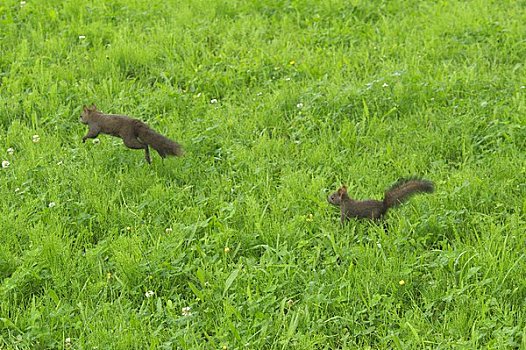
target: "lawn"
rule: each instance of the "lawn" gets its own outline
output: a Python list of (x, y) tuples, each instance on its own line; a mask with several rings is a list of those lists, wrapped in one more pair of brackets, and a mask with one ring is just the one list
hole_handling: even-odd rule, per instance
[[(526, 3), (522, 1), (396, 1), (368, 0), (190, 1), (103, 0), (26, 1), (3, 0), (0, 4), (0, 259), (0, 349), (526, 349)], [(78, 122), (83, 105), (95, 104), (104, 112), (134, 116), (185, 147), (185, 157), (163, 159), (152, 150), (152, 165), (145, 163), (143, 151), (127, 149), (120, 139), (106, 135), (81, 143), (88, 127)], [(435, 182), (436, 192), (413, 197), (408, 203), (389, 212), (383, 223), (352, 220), (340, 226), (339, 209), (327, 204), (327, 195), (345, 183), (355, 199), (382, 198), (384, 190), (399, 178), (417, 175)]]

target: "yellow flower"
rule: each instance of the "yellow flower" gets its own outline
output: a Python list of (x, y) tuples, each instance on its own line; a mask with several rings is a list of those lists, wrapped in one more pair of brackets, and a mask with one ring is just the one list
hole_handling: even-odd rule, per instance
[(400, 286), (404, 286), (406, 282), (404, 280), (400, 280), (399, 283)]

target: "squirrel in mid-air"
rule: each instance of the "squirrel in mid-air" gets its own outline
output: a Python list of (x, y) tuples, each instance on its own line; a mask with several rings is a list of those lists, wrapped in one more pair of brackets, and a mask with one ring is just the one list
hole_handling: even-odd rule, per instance
[(402, 179), (397, 182), (388, 189), (385, 193), (383, 201), (375, 200), (370, 200), (358, 201), (350, 198), (347, 192), (347, 188), (344, 185), (335, 192), (328, 196), (328, 202), (336, 206), (339, 206), (341, 210), (341, 220), (342, 224), (349, 218), (381, 219), (386, 213), (389, 208), (394, 207), (406, 201), (413, 195), (419, 193), (432, 193), (434, 190), (434, 185), (431, 181), (420, 179)]
[(121, 138), (127, 147), (133, 149), (144, 149), (146, 162), (151, 163), (148, 145), (155, 149), (163, 159), (167, 156), (183, 156), (183, 150), (181, 145), (160, 134), (153, 130), (146, 124), (142, 121), (121, 115), (112, 115), (104, 114), (97, 110), (96, 106), (92, 105), (91, 107), (83, 106), (83, 110), (80, 118), (80, 122), (89, 126), (89, 132), (82, 138), (82, 142), (85, 142), (87, 138), (96, 138), (100, 133), (107, 134)]

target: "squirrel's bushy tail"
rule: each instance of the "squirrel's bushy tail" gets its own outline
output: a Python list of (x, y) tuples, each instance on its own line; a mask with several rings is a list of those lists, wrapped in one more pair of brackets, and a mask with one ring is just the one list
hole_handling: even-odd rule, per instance
[(158, 133), (150, 128), (146, 125), (141, 125), (138, 129), (138, 136), (142, 142), (143, 142), (155, 149), (162, 158), (164, 158), (167, 156), (182, 156), (184, 152), (181, 145)]
[(432, 193), (434, 190), (434, 185), (431, 181), (419, 179), (402, 179), (389, 188), (385, 193), (384, 201), (384, 205), (388, 208), (393, 207), (404, 202), (409, 199), (412, 195), (423, 192), (428, 193)]

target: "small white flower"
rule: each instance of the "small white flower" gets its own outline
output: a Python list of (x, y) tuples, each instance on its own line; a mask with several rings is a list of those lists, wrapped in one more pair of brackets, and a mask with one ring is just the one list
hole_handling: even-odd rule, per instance
[(385, 83), (381, 86), (383, 87), (385, 87), (383, 88), (390, 86), (386, 83)]
[(215, 98), (214, 98), (210, 100), (211, 105), (212, 104), (215, 104), (219, 101)]
[(191, 307), (187, 306), (188, 307), (183, 307), (182, 310), (182, 315), (185, 316), (190, 316), (192, 315), (191, 311)]
[(9, 148), (8, 147), (7, 152), (9, 155), (13, 155), (15, 151), (14, 148)]
[(303, 108), (304, 104), (303, 106), (303, 103), (299, 102), (301, 103), (299, 103), (295, 106), (299, 109)]
[(148, 298), (149, 298), (155, 295), (155, 292), (150, 290), (150, 291), (145, 292), (145, 297)]
[(524, 85), (519, 88), (521, 89), (526, 89), (526, 86)]
[(283, 80), (288, 81), (292, 80), (291, 79), (290, 77), (287, 77)]
[(26, 5), (26, 1), (20, 1), (20, 6), (22, 7)]
[(32, 140), (34, 143), (38, 143), (40, 140), (40, 136), (36, 134), (32, 136)]
[(65, 339), (65, 345), (66, 347), (70, 347), (71, 345), (71, 337), (70, 339), (69, 337)]
[(48, 205), (49, 208), (52, 208), (56, 206), (56, 203), (54, 202), (50, 202)]
[(82, 40), (86, 38), (87, 37), (83, 35), (79, 35), (78, 39), (79, 37), (79, 40)]
[(56, 165), (58, 166), (63, 165), (63, 161), (62, 160), (58, 162), (57, 163)]
[(92, 143), (95, 144), (99, 144), (100, 142), (101, 141), (97, 138), (96, 138), (92, 140)]
[(10, 166), (10, 162), (6, 160), (5, 160), (3, 161), (2, 162), (2, 168), (8, 168)]
[(169, 227), (165, 229), (165, 233), (170, 234), (168, 233), (172, 233), (173, 229)]
[(14, 193), (18, 193), (20, 190), (20, 189), (18, 186), (17, 189), (16, 187), (14, 191), (16, 192)]

